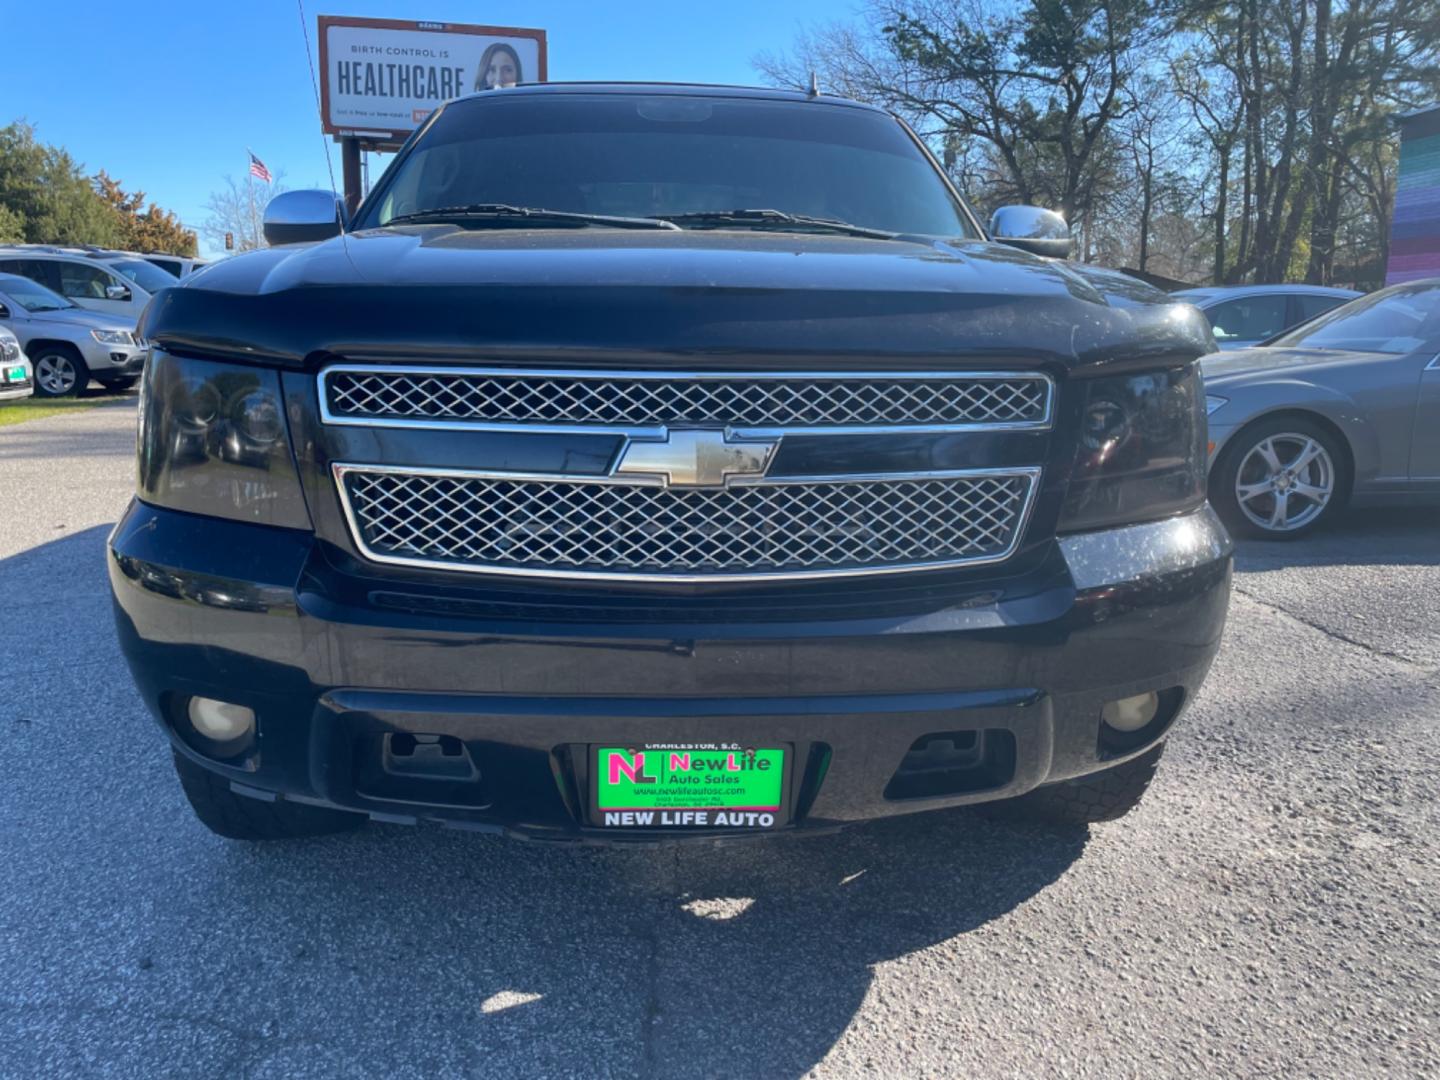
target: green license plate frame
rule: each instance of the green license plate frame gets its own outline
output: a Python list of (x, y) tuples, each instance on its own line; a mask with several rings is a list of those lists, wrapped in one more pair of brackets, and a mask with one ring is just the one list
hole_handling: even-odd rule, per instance
[(748, 746), (736, 743), (625, 743), (617, 741), (590, 745), (590, 823), (605, 829), (767, 831), (788, 823), (794, 744)]

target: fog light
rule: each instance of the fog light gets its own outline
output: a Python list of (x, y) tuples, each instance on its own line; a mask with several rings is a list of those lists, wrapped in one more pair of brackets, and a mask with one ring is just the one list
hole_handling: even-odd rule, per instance
[(188, 718), (197, 733), (218, 743), (228, 743), (247, 737), (254, 730), (255, 714), (252, 709), (240, 705), (202, 697), (192, 697), (188, 704)]
[(1128, 733), (1138, 731), (1150, 723), (1156, 716), (1159, 705), (1159, 694), (1154, 691), (1106, 703), (1102, 708), (1101, 715), (1102, 721), (1109, 727), (1119, 732)]

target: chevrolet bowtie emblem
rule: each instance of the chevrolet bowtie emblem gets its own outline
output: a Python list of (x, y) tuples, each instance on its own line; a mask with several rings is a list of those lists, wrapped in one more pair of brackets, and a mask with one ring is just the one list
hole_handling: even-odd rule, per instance
[(624, 449), (614, 471), (616, 475), (663, 478), (666, 486), (703, 487), (723, 487), (731, 477), (754, 477), (763, 476), (778, 445), (778, 440), (731, 440), (724, 431), (704, 429), (671, 430), (663, 441), (631, 440)]

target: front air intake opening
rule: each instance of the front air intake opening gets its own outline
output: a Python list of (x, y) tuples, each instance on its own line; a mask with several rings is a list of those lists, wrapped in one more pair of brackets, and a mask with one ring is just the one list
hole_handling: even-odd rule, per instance
[(888, 801), (967, 794), (1001, 787), (1013, 780), (1016, 760), (1016, 743), (1013, 733), (999, 729), (928, 733), (914, 742), (885, 788), (884, 796)]
[(480, 767), (470, 747), (454, 736), (405, 732), (367, 733), (354, 740), (354, 785), (357, 794), (371, 799), (433, 805), (479, 808), (489, 805), (490, 799)]

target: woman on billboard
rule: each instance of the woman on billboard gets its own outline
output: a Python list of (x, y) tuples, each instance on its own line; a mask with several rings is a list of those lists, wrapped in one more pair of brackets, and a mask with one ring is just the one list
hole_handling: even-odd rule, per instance
[(514, 48), (505, 43), (494, 43), (485, 50), (478, 70), (475, 85), (477, 91), (515, 86), (522, 81), (520, 61)]

